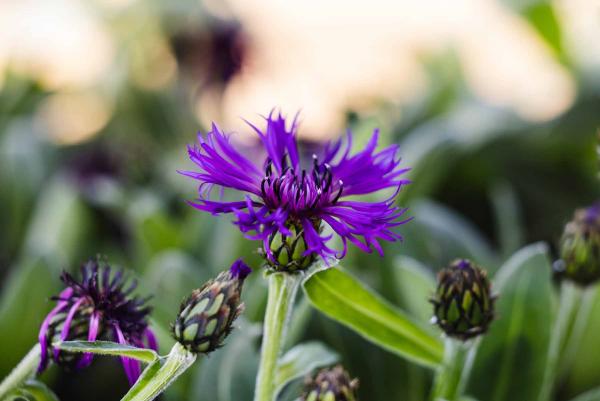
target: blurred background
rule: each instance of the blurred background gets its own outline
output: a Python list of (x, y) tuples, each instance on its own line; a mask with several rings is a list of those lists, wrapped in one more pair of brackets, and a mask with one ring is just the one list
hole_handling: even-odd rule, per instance
[[(258, 269), (257, 243), (246, 241), (228, 219), (205, 216), (184, 203), (196, 196), (196, 184), (175, 172), (189, 167), (185, 147), (214, 120), (243, 143), (254, 139), (240, 117), (257, 122), (275, 106), (290, 116), (301, 110), (300, 136), (310, 142), (336, 137), (352, 129), (358, 150), (376, 127), (381, 128), (383, 144), (398, 143), (413, 183), (401, 193), (398, 203), (409, 207), (414, 220), (400, 229), (406, 241), (387, 245), (385, 258), (351, 252), (343, 265), (393, 302), (425, 320), (430, 311), (426, 299), (409, 298), (397, 265), (409, 263), (424, 265), (433, 272), (456, 257), (472, 257), (493, 273), (512, 253), (527, 243), (546, 241), (553, 246), (575, 207), (587, 205), (599, 197), (597, 149), (600, 107), (600, 4), (593, 0), (457, 0), (385, 1), (169, 0), (5, 0), (0, 3), (0, 375), (4, 376), (36, 341), (38, 327), (52, 304), (47, 300), (60, 290), (59, 271), (75, 271), (83, 260), (101, 253), (115, 264), (133, 270), (144, 292), (154, 294), (155, 323), (165, 351), (172, 345), (167, 330), (184, 295), (241, 256)], [(338, 352), (351, 373), (361, 378), (361, 400), (424, 400), (431, 375), (370, 344), (316, 312), (301, 298), (291, 340), (320, 339)], [(224, 348), (199, 364), (163, 397), (167, 400), (251, 400), (266, 290), (260, 272), (245, 286), (246, 318)], [(70, 375), (53, 368), (43, 376), (62, 400), (116, 400), (128, 387), (116, 360), (99, 357), (90, 369)], [(600, 329), (600, 298), (576, 362), (559, 389), (558, 399), (565, 399), (600, 384), (600, 339), (592, 333)], [(480, 401), (490, 399), (480, 384), (470, 389)], [(531, 400), (518, 391), (506, 400)]]

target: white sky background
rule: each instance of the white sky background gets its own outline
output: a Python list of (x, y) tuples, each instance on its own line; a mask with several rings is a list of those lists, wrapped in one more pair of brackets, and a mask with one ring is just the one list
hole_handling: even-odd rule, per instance
[[(204, 5), (217, 14), (232, 15), (241, 20), (253, 44), (249, 63), (226, 91), (222, 110), (211, 115), (207, 96), (200, 102), (203, 122), (218, 116), (224, 127), (240, 127), (239, 117), (264, 113), (276, 105), (291, 113), (301, 108), (305, 132), (310, 135), (336, 134), (342, 130), (343, 114), (349, 107), (365, 110), (381, 98), (401, 104), (426, 91), (428, 83), (420, 62), (424, 57), (453, 49), (458, 56), (471, 90), (482, 99), (493, 104), (513, 109), (525, 118), (534, 121), (550, 120), (569, 108), (576, 95), (575, 79), (553, 58), (551, 50), (538, 38), (532, 28), (497, 0), (380, 0), (360, 1), (338, 0), (210, 0)], [(70, 96), (46, 107), (41, 116), (52, 121), (52, 112), (60, 113), (62, 105), (90, 103), (91, 113), (104, 113), (101, 119), (84, 118), (96, 123), (83, 134), (74, 133), (63, 142), (84, 140), (102, 127), (97, 121), (109, 119), (110, 105), (103, 104), (91, 90), (111, 80), (119, 41), (99, 14), (83, 0), (5, 0), (0, 3), (0, 90), (4, 68), (10, 64), (12, 68), (37, 77), (49, 88), (57, 90), (57, 96)], [(566, 36), (566, 45), (582, 69), (600, 72), (600, 0), (560, 0), (556, 3)], [(120, 9), (141, 4), (145, 0), (95, 0), (102, 7)], [(151, 75), (145, 81), (166, 84), (174, 73), (172, 67), (164, 67), (158, 80)], [(77, 121), (72, 129), (81, 131), (85, 121)], [(84, 102), (79, 102), (77, 96), (83, 96)]]

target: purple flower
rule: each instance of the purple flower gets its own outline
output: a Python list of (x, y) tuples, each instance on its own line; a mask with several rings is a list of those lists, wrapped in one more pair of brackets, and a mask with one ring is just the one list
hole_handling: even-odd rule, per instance
[[(183, 171), (182, 174), (200, 181), (198, 201), (189, 203), (196, 208), (216, 215), (227, 213), (235, 215), (235, 223), (247, 238), (262, 241), (267, 260), (274, 269), (295, 270), (306, 268), (317, 255), (326, 260), (331, 257), (341, 258), (346, 254), (348, 241), (369, 254), (374, 249), (383, 254), (379, 240), (394, 241), (402, 237), (393, 230), (410, 219), (400, 219), (405, 210), (394, 206), (394, 200), (401, 187), (410, 181), (400, 177), (410, 169), (400, 168), (397, 144), (377, 152), (378, 130), (374, 134), (363, 150), (351, 156), (352, 137), (349, 132), (345, 146), (342, 140), (324, 143), (319, 151), (307, 164), (298, 148), (296, 119), (289, 125), (281, 114), (271, 113), (266, 119), (266, 128), (262, 130), (249, 123), (261, 140), (265, 153), (259, 165), (250, 160), (231, 144), (227, 135), (214, 124), (211, 131), (198, 137), (199, 144), (188, 146), (189, 157), (199, 167), (199, 171)], [(371, 194), (386, 189), (393, 191), (392, 197), (376, 202), (356, 200), (356, 196)], [(222, 195), (225, 187), (245, 193), (244, 199), (236, 201), (224, 201)], [(342, 239), (342, 250), (332, 249), (328, 242), (333, 236), (322, 233), (327, 226)], [(212, 194), (216, 186), (220, 195), (216, 200)]]
[[(157, 350), (157, 343), (153, 332), (149, 329), (147, 321), (151, 308), (146, 305), (147, 299), (132, 295), (138, 283), (126, 279), (122, 270), (113, 272), (106, 262), (97, 259), (88, 261), (81, 268), (82, 279), (78, 281), (68, 273), (64, 272), (61, 279), (67, 287), (55, 298), (57, 304), (44, 320), (39, 333), (39, 340), (41, 347), (41, 357), (38, 372), (44, 371), (51, 358), (56, 363), (67, 367), (80, 368), (88, 366), (92, 360), (92, 354), (88, 353), (82, 355), (61, 351), (52, 347), (52, 343), (58, 341), (83, 340), (90, 341), (101, 340), (112, 340), (122, 344)], [(130, 385), (136, 381), (141, 372), (140, 363), (133, 359), (122, 357), (121, 360)]]

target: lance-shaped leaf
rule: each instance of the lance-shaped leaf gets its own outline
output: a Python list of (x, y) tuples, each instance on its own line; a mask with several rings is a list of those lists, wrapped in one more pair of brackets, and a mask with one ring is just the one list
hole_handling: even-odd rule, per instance
[(326, 270), (316, 273), (308, 278), (303, 285), (305, 293), (313, 305), (331, 318), (352, 329), (377, 345), (412, 361), (425, 366), (434, 367), (439, 365), (443, 356), (443, 345), (439, 339), (404, 313), (364, 286), (352, 276), (338, 268)]
[(126, 357), (138, 360), (147, 363), (151, 363), (157, 360), (159, 356), (156, 352), (150, 349), (139, 348), (106, 341), (95, 341), (91, 342), (87, 341), (66, 341), (64, 342), (57, 342), (53, 344), (54, 347), (68, 352), (92, 353), (96, 354), (114, 356)]
[(497, 319), (491, 325), (487, 334), (483, 337), (473, 369), (478, 374), (470, 381), (469, 392), (482, 401), (529, 401), (537, 399), (546, 366), (547, 348), (549, 343), (554, 301), (552, 297), (551, 268), (546, 246), (542, 244), (533, 244), (522, 249), (513, 255), (501, 268), (493, 279), (493, 290), (499, 294), (496, 304)]
[(313, 369), (333, 364), (339, 359), (339, 356), (320, 342), (309, 342), (296, 345), (279, 359), (275, 382), (276, 390), (277, 395), (289, 383), (294, 380), (305, 376), (310, 373)]

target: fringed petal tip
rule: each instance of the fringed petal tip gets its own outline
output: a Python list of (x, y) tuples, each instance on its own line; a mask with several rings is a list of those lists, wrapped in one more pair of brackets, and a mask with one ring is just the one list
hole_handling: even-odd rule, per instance
[(240, 280), (244, 280), (252, 271), (252, 270), (249, 266), (245, 264), (241, 258), (240, 258), (233, 263), (229, 270), (232, 277), (236, 278)]

